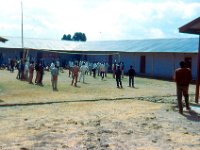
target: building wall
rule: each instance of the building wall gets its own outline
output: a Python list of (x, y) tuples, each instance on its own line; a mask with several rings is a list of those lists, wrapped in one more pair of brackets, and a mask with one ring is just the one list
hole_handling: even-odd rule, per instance
[(156, 54), (152, 54), (152, 64), (155, 66), (152, 66), (152, 76), (161, 77), (168, 78), (172, 78), (174, 73), (174, 59), (173, 54), (169, 53), (163, 54), (160, 53)]
[(1, 59), (0, 61), (0, 65), (5, 64), (5, 65), (9, 64), (9, 60), (12, 59), (19, 59), (20, 57), (21, 54), (22, 56), (22, 51), (17, 49), (0, 49), (0, 53), (1, 57), (0, 59)]
[[(93, 62), (110, 62), (114, 63), (116, 60), (117, 64), (119, 62), (124, 62), (125, 67), (125, 71), (126, 73), (132, 64), (135, 69), (137, 74), (139, 75), (148, 76), (156, 78), (165, 78), (172, 79), (173, 76), (176, 68), (179, 68), (179, 62), (183, 60), (187, 57), (191, 58), (192, 62), (191, 67), (193, 79), (196, 80), (197, 76), (197, 53), (155, 53), (124, 53), (120, 53), (120, 55), (113, 55), (112, 57), (108, 55), (90, 55), (86, 56), (66, 54), (60, 54), (47, 52), (37, 51), (29, 51), (29, 56), (35, 61), (40, 54), (45, 62), (45, 64), (49, 64), (54, 60), (60, 60), (60, 65), (68, 64), (68, 61), (78, 60), (82, 60), (86, 58), (87, 58), (88, 61)], [(10, 58), (11, 59), (18, 59), (22, 56), (22, 51), (18, 49), (0, 49), (0, 53), (3, 59), (0, 60), (0, 63), (4, 64), (8, 64)], [(145, 72), (141, 74), (141, 56), (145, 56)]]
[[(156, 78), (161, 78), (172, 79), (173, 75), (174, 77), (175, 69), (176, 69), (180, 67), (179, 64), (179, 62), (185, 60), (186, 57), (190, 57), (192, 60), (192, 67), (191, 67), (193, 79), (195, 80), (197, 76), (197, 54), (193, 54), (173, 53), (124, 53), (126, 54), (121, 54), (121, 61), (123, 61), (125, 65), (125, 71), (127, 71), (128, 70), (130, 65), (133, 65), (138, 75), (148, 76)], [(140, 71), (141, 63), (141, 56), (145, 56), (145, 73), (141, 73)]]
[(197, 78), (197, 70), (198, 58), (197, 54), (193, 54), (193, 55), (192, 59), (193, 57), (192, 62), (192, 69), (191, 67), (192, 71), (192, 75), (194, 80), (198, 79)]
[(45, 64), (46, 65), (50, 65), (52, 61), (56, 61), (58, 60), (60, 61), (60, 65), (64, 67), (65, 66), (67, 65), (69, 61), (79, 60), (80, 58), (80, 56), (78, 55), (72, 54), (56, 53), (52, 52), (38, 51), (30, 51), (29, 54), (30, 59), (34, 61), (35, 62), (39, 61), (43, 61)]
[(198, 59), (198, 55), (196, 54), (190, 53), (192, 54), (186, 53), (188, 54), (184, 53), (176, 53), (175, 56), (175, 68), (178, 68), (179, 66), (179, 62), (182, 61), (187, 57), (191, 57), (192, 59), (192, 64), (191, 68), (192, 74), (193, 79), (196, 80), (197, 78), (197, 67)]
[(108, 59), (109, 55), (95, 55), (97, 56), (93, 55), (88, 55), (87, 57), (87, 61), (92, 62), (103, 62), (101, 63), (105, 62), (109, 62), (108, 61), (109, 57)]
[(124, 70), (126, 74), (130, 68), (131, 67), (129, 66), (134, 64), (134, 60), (133, 56), (134, 58), (134, 53), (124, 53), (120, 55), (120, 60), (119, 61), (124, 63)]

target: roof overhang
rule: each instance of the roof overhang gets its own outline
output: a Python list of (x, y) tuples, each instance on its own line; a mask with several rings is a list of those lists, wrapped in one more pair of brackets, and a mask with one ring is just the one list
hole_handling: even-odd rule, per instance
[(183, 33), (196, 34), (200, 35), (200, 17), (199, 17), (194, 20), (179, 28), (179, 32)]
[(4, 42), (3, 43), (7, 41), (8, 41), (8, 40), (2, 37), (0, 37), (0, 42)]

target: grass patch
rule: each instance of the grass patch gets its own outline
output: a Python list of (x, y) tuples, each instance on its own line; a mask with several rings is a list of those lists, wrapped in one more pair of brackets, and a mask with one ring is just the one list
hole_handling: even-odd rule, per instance
[[(0, 87), (1, 91), (0, 92), (0, 99), (4, 102), (1, 102), (6, 104), (19, 103), (34, 103), (47, 102), (70, 101), (90, 100), (103, 99), (128, 98), (132, 98), (134, 99), (138, 97), (143, 97), (147, 99), (147, 101), (149, 96), (153, 102), (152, 97), (162, 97), (162, 101), (167, 101), (168, 97), (176, 95), (176, 87), (174, 82), (165, 81), (161, 80), (144, 78), (136, 77), (135, 80), (135, 87), (137, 88), (132, 88), (128, 87), (128, 77), (126, 76), (122, 79), (123, 89), (116, 88), (116, 81), (112, 78), (112, 74), (108, 74), (108, 77), (102, 81), (99, 75), (95, 78), (91, 77), (93, 76), (86, 75), (85, 80), (86, 84), (82, 83), (83, 82), (78, 82), (78, 87), (71, 86), (71, 78), (68, 77), (68, 71), (66, 70), (58, 76), (58, 92), (52, 91), (51, 84), (51, 79), (50, 72), (45, 72), (43, 83), (44, 83), (44, 87), (29, 84), (25, 81), (21, 81), (16, 79), (16, 73), (18, 72), (11, 73), (5, 70), (1, 71), (2, 81)], [(190, 93), (194, 94), (195, 86), (191, 84), (190, 89)]]

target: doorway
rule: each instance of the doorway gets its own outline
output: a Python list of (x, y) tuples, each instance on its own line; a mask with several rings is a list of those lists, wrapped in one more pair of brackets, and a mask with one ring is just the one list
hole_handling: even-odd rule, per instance
[(146, 71), (146, 57), (145, 56), (141, 56), (140, 59), (140, 73), (145, 73)]
[(185, 57), (185, 61), (186, 67), (192, 69), (192, 58), (190, 57)]

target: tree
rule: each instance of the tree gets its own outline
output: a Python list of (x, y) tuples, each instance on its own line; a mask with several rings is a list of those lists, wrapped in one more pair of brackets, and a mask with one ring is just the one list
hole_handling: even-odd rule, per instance
[(65, 33), (62, 38), (62, 40), (66, 40), (66, 36), (67, 37)]
[(81, 41), (85, 42), (87, 39), (85, 33), (79, 32), (75, 32), (72, 38), (70, 34), (66, 35), (65, 33), (62, 38), (62, 40), (75, 41)]
[(83, 33), (82, 36), (82, 41), (86, 41), (87, 39), (85, 33)]
[(74, 32), (73, 38), (72, 36), (73, 41), (80, 41), (81, 37), (81, 33), (80, 32), (76, 32), (75, 34)]
[(66, 40), (71, 41), (72, 39), (71, 40), (71, 35), (69, 33), (68, 35), (64, 34), (62, 38), (62, 40)]

